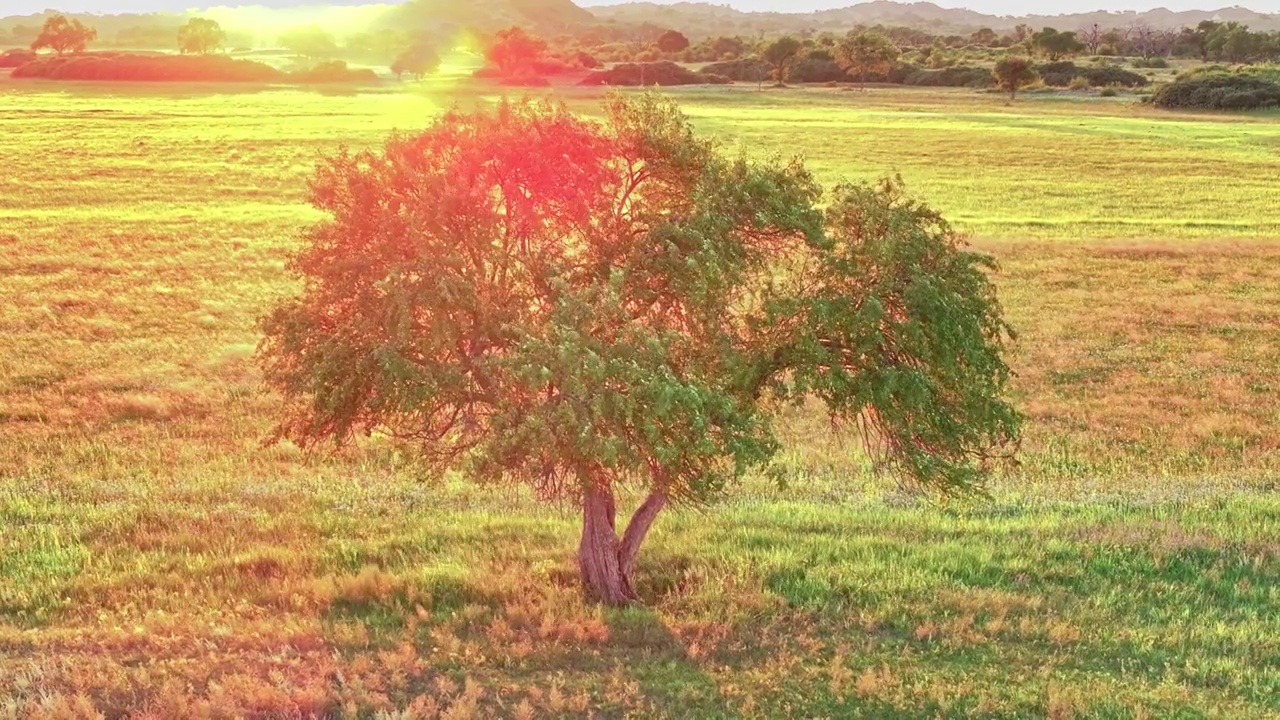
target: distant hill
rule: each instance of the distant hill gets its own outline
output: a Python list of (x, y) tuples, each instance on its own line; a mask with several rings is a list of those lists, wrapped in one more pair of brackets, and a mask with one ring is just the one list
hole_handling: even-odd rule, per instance
[(930, 2), (901, 3), (884, 0), (875, 0), (844, 8), (806, 13), (746, 12), (721, 5), (683, 2), (670, 5), (642, 2), (590, 7), (591, 12), (599, 19), (628, 23), (647, 23), (679, 29), (689, 35), (723, 35), (813, 31), (844, 31), (858, 25), (906, 26), (938, 33), (948, 32), (967, 33), (985, 27), (1000, 31), (1024, 24), (1037, 28), (1049, 26), (1064, 30), (1073, 30), (1096, 23), (1104, 27), (1123, 27), (1144, 23), (1158, 29), (1170, 29), (1196, 25), (1203, 20), (1238, 21), (1256, 30), (1280, 30), (1280, 15), (1260, 13), (1237, 6), (1213, 11), (1172, 11), (1162, 8), (1146, 12), (1095, 12), (1063, 15), (994, 16), (965, 9), (943, 8)]

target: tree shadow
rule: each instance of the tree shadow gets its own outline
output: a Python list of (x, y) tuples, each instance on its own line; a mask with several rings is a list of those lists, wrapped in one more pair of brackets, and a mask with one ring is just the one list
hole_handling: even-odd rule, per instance
[(682, 716), (702, 718), (738, 718), (742, 714), (734, 710), (721, 692), (716, 680), (704, 672), (697, 659), (691, 656), (683, 641), (673, 633), (652, 608), (639, 606), (630, 608), (607, 610), (604, 618), (610, 632), (609, 643), (614, 650), (629, 659), (626, 669), (629, 679), (636, 683), (646, 699), (663, 708), (681, 708)]

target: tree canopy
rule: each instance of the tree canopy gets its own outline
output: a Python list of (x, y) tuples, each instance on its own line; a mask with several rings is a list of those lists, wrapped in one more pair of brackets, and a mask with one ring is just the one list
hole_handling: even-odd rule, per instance
[(90, 43), (97, 38), (97, 31), (93, 28), (85, 25), (78, 20), (69, 19), (65, 16), (58, 14), (47, 19), (35, 40), (31, 44), (31, 50), (36, 51), (49, 48), (59, 55), (69, 52), (78, 53), (84, 52)]
[[(726, 156), (695, 134), (673, 103), (650, 97), (608, 100), (603, 122), (589, 121), (545, 101), (503, 102), (495, 111), (449, 112), (418, 136), (394, 135), (380, 151), (342, 152), (322, 163), (311, 184), (311, 202), (328, 217), (312, 228), (290, 268), (304, 281), (301, 295), (282, 302), (264, 321), (260, 355), (266, 382), (284, 397), (279, 434), (307, 447), (375, 432), (409, 445), (438, 470), (458, 469), (481, 483), (528, 483), (542, 496), (576, 501), (584, 513), (578, 565), (590, 594), (610, 604), (636, 600), (633, 570), (640, 544), (664, 505), (708, 502), (751, 469), (766, 467), (779, 448), (772, 421), (780, 409), (814, 396), (835, 418), (861, 430), (884, 461), (905, 479), (942, 492), (979, 489), (988, 463), (1018, 438), (1019, 417), (1004, 398), (1010, 373), (1002, 357), (1009, 332), (987, 274), (994, 262), (972, 251), (935, 211), (905, 195), (897, 181), (839, 186), (827, 197), (799, 160), (759, 162)], [(643, 490), (647, 496), (619, 537), (615, 491), (623, 485)]]
[(1056, 61), (1062, 57), (1076, 54), (1085, 50), (1085, 45), (1077, 39), (1075, 32), (1062, 32), (1050, 27), (1047, 27), (1032, 35), (1031, 42), (1036, 51), (1045, 56), (1051, 61)]
[(1011, 100), (1016, 98), (1017, 90), (1035, 81), (1038, 76), (1033, 64), (1028, 58), (1017, 56), (1007, 56), (998, 60), (993, 69), (993, 75), (999, 88), (1009, 92)]
[(690, 43), (687, 37), (678, 31), (672, 30), (668, 30), (659, 35), (656, 41), (657, 48), (664, 53), (678, 53), (688, 48)]
[(884, 34), (871, 30), (850, 32), (835, 48), (835, 57), (839, 66), (857, 78), (860, 83), (865, 83), (867, 77), (872, 74), (889, 72), (900, 57), (900, 49)]
[(512, 77), (533, 73), (533, 64), (542, 57), (547, 48), (547, 43), (542, 38), (529, 34), (519, 27), (512, 27), (496, 33), (486, 52), (487, 59), (503, 76)]
[(785, 84), (791, 64), (795, 61), (803, 47), (799, 40), (791, 36), (783, 36), (766, 46), (760, 58), (771, 67), (770, 72), (774, 80), (780, 85)]
[(418, 44), (399, 54), (390, 66), (391, 71), (396, 74), (398, 78), (408, 74), (420, 79), (425, 75), (434, 71), (439, 67), (441, 60), (439, 56), (433, 48), (424, 44)]
[(205, 18), (192, 18), (178, 30), (178, 43), (180, 52), (184, 54), (194, 54), (205, 55), (214, 52), (223, 46), (226, 41), (226, 33), (216, 20)]

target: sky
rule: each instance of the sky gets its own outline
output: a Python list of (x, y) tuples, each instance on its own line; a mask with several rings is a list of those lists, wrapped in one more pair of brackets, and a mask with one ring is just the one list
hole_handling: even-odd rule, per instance
[[(1223, 0), (1216, 2), (1208, 0), (1061, 0), (1030, 2), (1023, 0), (934, 0), (935, 4), (945, 7), (967, 7), (984, 13), (1001, 15), (1058, 14), (1090, 11), (1103, 9), (1116, 11), (1145, 10), (1162, 7), (1177, 11), (1195, 9), (1210, 10), (1238, 3), (1258, 12), (1280, 13), (1280, 0)], [(52, 8), (66, 12), (94, 12), (101, 13), (179, 11), (195, 6), (220, 5), (235, 5), (239, 3), (195, 0), (0, 0), (0, 16), (30, 14)], [(856, 4), (854, 0), (716, 0), (715, 4), (727, 4), (742, 10), (810, 11), (815, 9), (836, 8)], [(249, 4), (283, 7), (320, 4), (285, 0), (262, 0)], [(627, 0), (577, 0), (578, 4), (585, 6), (613, 4)], [(368, 3), (375, 0), (340, 0), (328, 4), (356, 5)], [(654, 0), (665, 3), (674, 0)]]

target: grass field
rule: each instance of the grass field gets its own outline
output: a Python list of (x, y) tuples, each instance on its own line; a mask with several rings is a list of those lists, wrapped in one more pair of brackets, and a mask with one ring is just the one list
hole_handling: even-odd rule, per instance
[[(753, 479), (707, 512), (678, 511), (661, 518), (638, 571), (646, 608), (608, 612), (582, 602), (575, 577), (576, 514), (463, 482), (420, 483), (408, 461), (376, 445), (320, 459), (263, 443), (274, 402), (259, 392), (252, 362), (256, 317), (292, 287), (282, 264), (312, 214), (303, 197), (314, 160), (340, 145), (374, 146), (393, 128), (416, 129), (454, 101), (465, 106), (493, 99), (466, 88), (358, 95), (18, 84), (0, 79), (0, 620), (0, 716), (274, 717), (312, 714), (399, 717), (1280, 717), (1280, 230), (1275, 210), (1280, 143), (1277, 115), (1176, 116), (1113, 100), (1029, 97), (1010, 106), (994, 95), (953, 92), (719, 89), (678, 94), (699, 128), (748, 153), (803, 153), (825, 183), (895, 172), (1003, 263), (996, 283), (1020, 338), (1014, 358), (1017, 402), (1030, 418), (1020, 466), (994, 478), (990, 502), (923, 503), (871, 473), (852, 439), (830, 434), (823, 418), (802, 411), (787, 421), (786, 490)], [(568, 102), (590, 112), (600, 96), (575, 92)]]

